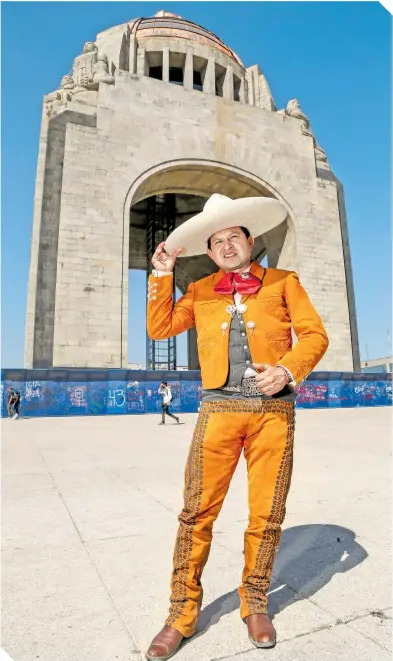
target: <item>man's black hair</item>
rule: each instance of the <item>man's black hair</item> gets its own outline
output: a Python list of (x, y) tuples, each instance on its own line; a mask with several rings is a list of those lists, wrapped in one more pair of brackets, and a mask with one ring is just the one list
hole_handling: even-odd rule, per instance
[[(242, 226), (240, 226), (241, 231), (242, 230), (246, 237), (248, 239), (251, 235), (249, 231), (246, 227)], [(207, 242), (207, 246), (210, 251), (211, 247), (211, 238), (210, 236)]]
[(162, 381), (162, 384), (166, 386), (167, 386), (167, 382), (166, 381)]

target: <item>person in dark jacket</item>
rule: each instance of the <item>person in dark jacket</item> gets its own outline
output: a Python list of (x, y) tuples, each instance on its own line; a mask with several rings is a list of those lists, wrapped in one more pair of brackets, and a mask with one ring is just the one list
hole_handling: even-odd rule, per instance
[(19, 411), (21, 400), (21, 396), (19, 391), (14, 391), (14, 414), (13, 418), (18, 420), (19, 416)]
[(8, 389), (8, 396), (7, 403), (8, 417), (15, 419), (19, 418), (19, 410), (20, 406), (21, 398), (20, 392), (15, 390), (15, 392), (11, 386)]

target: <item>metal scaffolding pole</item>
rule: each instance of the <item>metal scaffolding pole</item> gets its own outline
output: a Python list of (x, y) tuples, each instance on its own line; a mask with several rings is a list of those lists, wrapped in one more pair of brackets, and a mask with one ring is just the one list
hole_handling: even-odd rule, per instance
[[(176, 194), (154, 195), (146, 200), (146, 237), (147, 275), (146, 288), (148, 288), (148, 279), (153, 267), (151, 261), (153, 255), (158, 244), (165, 240), (170, 233), (174, 230), (176, 217)], [(146, 370), (176, 370), (177, 366), (176, 337), (169, 338), (165, 340), (151, 340), (147, 335), (146, 350)], [(173, 279), (173, 301), (175, 301), (175, 276)]]

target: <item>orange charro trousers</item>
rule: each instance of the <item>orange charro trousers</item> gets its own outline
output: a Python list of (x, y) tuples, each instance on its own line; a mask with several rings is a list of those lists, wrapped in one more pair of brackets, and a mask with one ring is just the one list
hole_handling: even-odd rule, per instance
[(195, 632), (202, 601), (201, 576), (210, 551), (213, 525), (220, 511), (243, 448), (247, 464), (249, 503), (249, 521), (244, 540), (245, 563), (239, 592), (241, 603), (240, 616), (245, 619), (249, 614), (266, 613), (268, 589), (274, 560), (281, 536), (281, 527), (285, 514), (285, 505), (292, 475), (294, 424), (294, 403), (276, 400), (230, 400), (202, 403), (190, 449), (185, 472), (184, 507), (179, 517), (179, 527), (175, 545), (169, 616), (165, 623), (189, 638)]

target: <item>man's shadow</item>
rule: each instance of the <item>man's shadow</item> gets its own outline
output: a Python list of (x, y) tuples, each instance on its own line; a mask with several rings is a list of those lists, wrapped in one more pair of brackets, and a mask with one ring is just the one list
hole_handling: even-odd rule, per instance
[[(268, 610), (271, 618), (295, 602), (313, 596), (330, 581), (333, 576), (350, 570), (362, 562), (368, 555), (364, 548), (355, 541), (355, 534), (351, 530), (335, 525), (313, 524), (293, 527), (283, 530), (279, 548), (274, 565), (270, 589), (268, 593)], [(223, 616), (239, 608), (240, 604), (238, 593), (236, 589), (216, 599), (202, 610), (199, 621), (197, 635), (202, 635)]]

